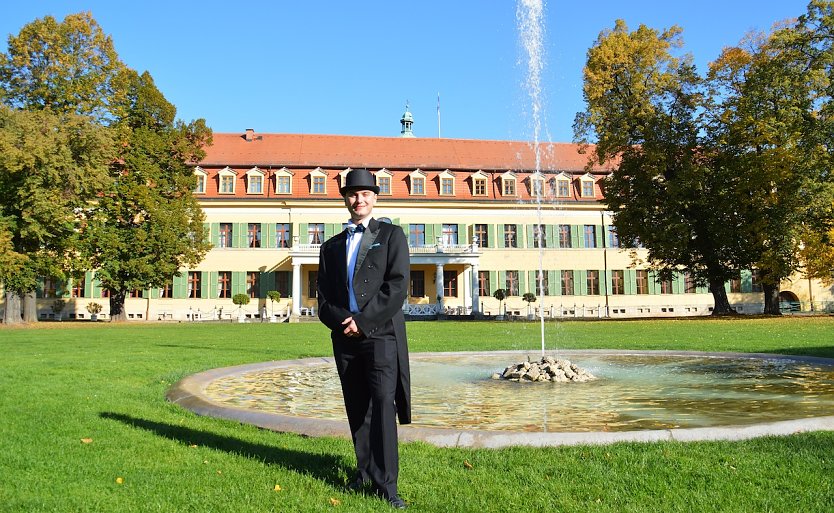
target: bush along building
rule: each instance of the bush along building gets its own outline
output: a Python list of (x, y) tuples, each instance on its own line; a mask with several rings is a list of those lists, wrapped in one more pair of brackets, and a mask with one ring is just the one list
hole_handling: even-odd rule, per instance
[[(422, 138), (413, 137), (411, 115), (406, 111), (402, 118), (401, 138), (294, 134), (216, 133), (204, 159), (193, 168), (198, 182), (195, 190), (206, 215), (205, 229), (214, 248), (195, 269), (184, 269), (165, 288), (136, 291), (126, 301), (127, 318), (140, 320), (297, 319), (314, 316), (319, 244), (343, 229), (347, 221), (339, 188), (351, 168), (367, 168), (375, 174), (381, 193), (374, 214), (402, 227), (408, 238), (412, 257), (408, 300), (402, 307), (412, 317), (469, 315), (571, 318), (611, 318), (709, 315), (713, 298), (705, 287), (695, 287), (685, 271), (663, 281), (642, 260), (643, 248), (621, 248), (609, 212), (604, 210), (602, 181), (612, 170), (604, 165), (587, 169), (587, 157), (576, 144), (542, 143), (538, 172), (533, 146), (526, 142)], [(106, 303), (92, 271), (84, 279), (66, 285), (45, 281), (39, 293), (39, 318), (86, 318), (88, 302)], [(830, 309), (833, 288), (799, 277), (783, 284), (782, 298), (788, 310)], [(764, 301), (754, 272), (744, 270), (726, 286), (731, 303), (741, 313), (761, 313)], [(246, 294), (252, 299), (247, 305), (232, 302), (237, 294)], [(495, 297), (498, 288), (505, 292), (502, 302)]]

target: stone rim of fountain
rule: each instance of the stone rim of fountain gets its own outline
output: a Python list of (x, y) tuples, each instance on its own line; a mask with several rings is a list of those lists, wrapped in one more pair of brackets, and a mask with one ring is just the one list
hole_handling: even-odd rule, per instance
[[(398, 427), (400, 441), (422, 441), (441, 447), (499, 448), (511, 446), (536, 446), (594, 445), (627, 442), (743, 440), (757, 437), (786, 435), (815, 431), (834, 431), (834, 415), (738, 426), (734, 425), (710, 427), (610, 432), (530, 432), (473, 430), (427, 427), (408, 425)], [(325, 364), (335, 365), (332, 357), (314, 357), (294, 360), (280, 360), (212, 369), (185, 377), (169, 389), (166, 399), (199, 415), (234, 420), (279, 432), (287, 432), (310, 436), (328, 436), (349, 438), (348, 421), (301, 417), (257, 411), (217, 403), (205, 396), (204, 391), (208, 384), (217, 379), (232, 375), (284, 367), (307, 367)], [(560, 357), (578, 354), (675, 356), (693, 356), (769, 360), (789, 360), (794, 362), (834, 366), (834, 358), (763, 353), (708, 352), (688, 351), (654, 351), (589, 349), (585, 350), (559, 350)], [(441, 356), (530, 355), (534, 352), (521, 351), (431, 352), (410, 354), (411, 359), (418, 360)]]

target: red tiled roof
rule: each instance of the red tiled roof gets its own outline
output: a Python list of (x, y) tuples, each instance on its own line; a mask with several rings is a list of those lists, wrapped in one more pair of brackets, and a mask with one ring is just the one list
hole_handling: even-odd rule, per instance
[[(212, 146), (206, 148), (207, 156), (200, 162), (200, 166), (264, 166), (356, 168), (437, 169), (536, 170), (534, 147), (529, 142), (455, 139), (378, 137), (294, 134), (249, 134), (214, 133)], [(588, 154), (580, 154), (578, 145), (567, 143), (541, 143), (540, 148), (540, 170), (579, 171), (585, 169), (592, 147), (588, 149)], [(608, 171), (609, 166), (594, 166), (593, 171)]]

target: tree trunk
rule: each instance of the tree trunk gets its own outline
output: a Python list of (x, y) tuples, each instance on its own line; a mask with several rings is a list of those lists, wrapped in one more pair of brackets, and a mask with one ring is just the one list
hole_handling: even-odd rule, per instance
[(21, 298), (19, 294), (15, 292), (7, 290), (5, 293), (5, 307), (3, 321), (5, 325), (21, 324), (23, 321), (21, 314)]
[(726, 290), (723, 283), (716, 283), (712, 281), (709, 284), (709, 289), (713, 296), (714, 300), (714, 306), (712, 314), (713, 316), (732, 315), (738, 313), (730, 306)]
[(762, 284), (764, 295), (764, 315), (781, 315), (780, 303), (779, 298), (780, 289), (779, 285), (772, 285), (764, 283)]
[(127, 321), (127, 316), (124, 308), (126, 295), (126, 291), (120, 291), (110, 290), (110, 296), (109, 300), (110, 308), (110, 316), (111, 322), (123, 322)]
[(23, 294), (23, 301), (22, 305), (23, 321), (25, 323), (33, 323), (38, 322), (37, 306), (36, 299), (36, 291), (29, 291)]

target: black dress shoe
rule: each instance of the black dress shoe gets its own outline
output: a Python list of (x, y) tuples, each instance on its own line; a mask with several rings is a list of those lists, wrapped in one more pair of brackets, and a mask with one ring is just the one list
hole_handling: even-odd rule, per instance
[(358, 475), (352, 479), (346, 486), (347, 490), (353, 492), (360, 492), (364, 490), (369, 483), (369, 481), (362, 478), (362, 477)]
[(394, 495), (386, 498), (390, 506), (396, 509), (406, 509), (407, 506), (404, 500), (397, 495)]

